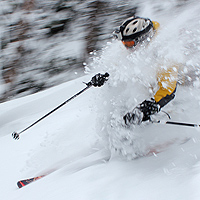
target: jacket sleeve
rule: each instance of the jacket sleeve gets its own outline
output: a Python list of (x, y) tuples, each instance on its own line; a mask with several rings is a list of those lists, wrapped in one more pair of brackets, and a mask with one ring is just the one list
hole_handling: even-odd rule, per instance
[(173, 66), (166, 69), (162, 69), (157, 75), (158, 85), (159, 89), (158, 90), (154, 96), (155, 101), (159, 104), (161, 108), (163, 107), (175, 97), (175, 93), (177, 84), (178, 74), (178, 66), (176, 65)]

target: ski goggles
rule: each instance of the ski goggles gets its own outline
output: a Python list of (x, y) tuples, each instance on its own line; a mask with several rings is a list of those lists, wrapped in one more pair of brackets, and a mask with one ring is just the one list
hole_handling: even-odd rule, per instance
[(134, 40), (130, 41), (122, 41), (122, 43), (123, 43), (125, 47), (130, 48), (135, 47), (137, 45), (136, 41), (132, 41)]
[(120, 29), (116, 29), (113, 33), (114, 38), (120, 40), (121, 40), (125, 47), (130, 48), (135, 47), (137, 44), (136, 40), (123, 40), (122, 35)]

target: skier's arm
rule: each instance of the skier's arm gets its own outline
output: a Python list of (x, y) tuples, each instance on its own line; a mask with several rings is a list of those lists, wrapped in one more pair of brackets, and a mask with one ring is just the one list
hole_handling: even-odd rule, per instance
[(167, 104), (169, 102), (175, 97), (176, 86), (177, 84), (178, 71), (178, 67), (179, 66), (175, 65), (169, 68), (165, 69), (158, 73), (158, 84), (159, 88), (154, 97), (155, 102), (159, 104), (161, 108)]
[(158, 74), (158, 84), (159, 88), (158, 90), (152, 99), (143, 101), (143, 102), (133, 109), (133, 111), (127, 113), (123, 118), (125, 122), (126, 125), (133, 124), (138, 125), (145, 121), (149, 120), (151, 115), (152, 115), (160, 111), (160, 109), (164, 106), (175, 97), (176, 86), (177, 84), (178, 70), (178, 66), (172, 66), (172, 67), (165, 69), (164, 69), (159, 73)]

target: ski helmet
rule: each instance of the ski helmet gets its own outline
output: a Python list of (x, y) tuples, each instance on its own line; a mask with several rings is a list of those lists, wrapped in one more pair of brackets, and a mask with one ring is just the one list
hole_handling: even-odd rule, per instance
[(119, 28), (120, 29), (115, 30), (113, 34), (116, 38), (122, 41), (125, 46), (130, 48), (135, 46), (139, 43), (143, 42), (146, 38), (150, 37), (150, 39), (153, 35), (153, 24), (151, 20), (147, 18), (134, 17), (134, 16), (125, 20)]

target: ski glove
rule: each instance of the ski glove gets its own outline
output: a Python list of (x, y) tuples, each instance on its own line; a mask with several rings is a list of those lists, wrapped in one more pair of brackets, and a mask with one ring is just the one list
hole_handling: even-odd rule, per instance
[(132, 124), (137, 125), (139, 125), (144, 121), (150, 120), (150, 116), (160, 111), (160, 105), (156, 103), (154, 99), (150, 99), (152, 100), (146, 100), (144, 101), (135, 108), (134, 108), (132, 112), (127, 113), (123, 118), (125, 122), (126, 125)]
[(93, 78), (92, 76), (91, 84), (95, 87), (101, 87), (105, 82), (106, 80), (107, 82), (109, 74), (108, 73), (102, 74), (98, 73), (100, 74), (96, 74)]
[(128, 112), (123, 118), (126, 125), (135, 124), (133, 125), (138, 125), (142, 123), (143, 116), (143, 112), (137, 107), (135, 108), (134, 108), (132, 112)]

